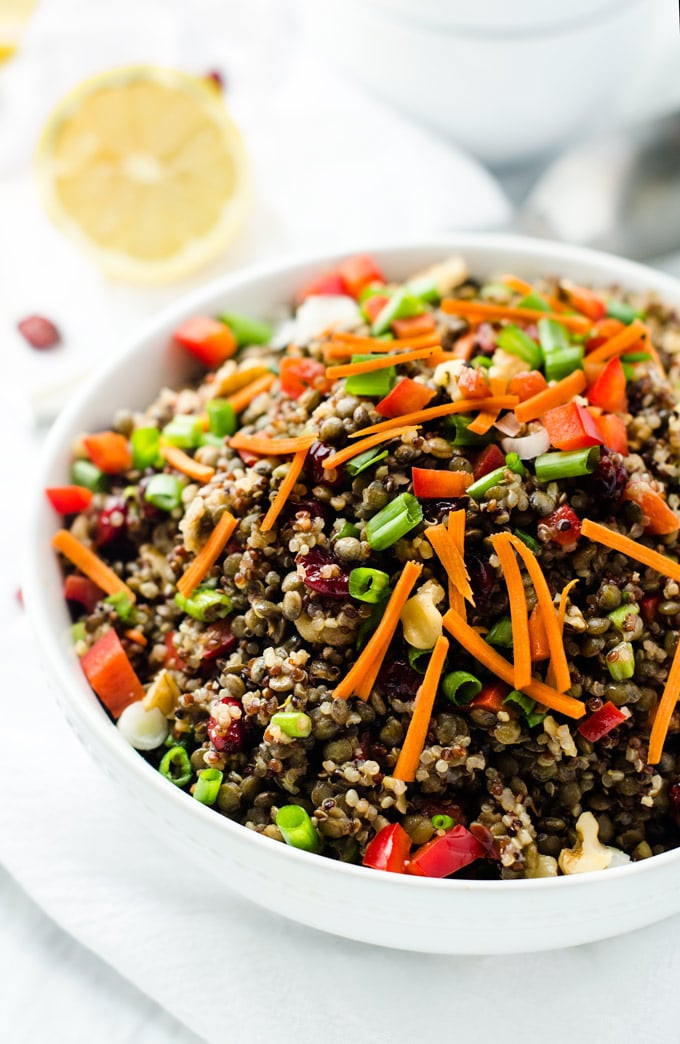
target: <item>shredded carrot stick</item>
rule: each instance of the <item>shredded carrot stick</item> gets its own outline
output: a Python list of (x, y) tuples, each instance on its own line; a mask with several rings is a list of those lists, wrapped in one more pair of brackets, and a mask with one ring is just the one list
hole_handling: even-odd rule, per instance
[(443, 668), (449, 648), (449, 640), (442, 636), (437, 640), (430, 658), (423, 681), (417, 693), (410, 723), (394, 770), (392, 774), (395, 779), (410, 783), (414, 780), (420, 757), (424, 747)]
[(215, 469), (197, 461), (177, 446), (166, 444), (161, 444), (160, 451), (167, 463), (177, 470), (197, 481), (203, 483), (207, 483), (214, 477)]
[(548, 299), (548, 303), (551, 309), (558, 314), (562, 314), (569, 311), (569, 306), (566, 302), (562, 300), (556, 295), (551, 295)]
[(136, 598), (135, 594), (113, 570), (108, 566), (90, 549), (67, 530), (61, 529), (52, 537), (52, 546), (65, 557), (108, 595), (123, 593), (133, 602)]
[(415, 350), (384, 355), (375, 359), (358, 362), (352, 362), (342, 365), (327, 367), (325, 376), (330, 380), (334, 380), (355, 375), (374, 372), (396, 365), (426, 359), (436, 351), (436, 347), (426, 347)]
[(571, 685), (570, 674), (557, 617), (548, 585), (534, 553), (517, 537), (511, 534), (510, 541), (522, 560), (528, 572), (536, 593), (551, 652), (550, 664), (554, 672), (556, 683), (555, 688), (562, 692), (566, 691)]
[(477, 330), (472, 330), (465, 334), (456, 341), (454, 345), (452, 354), (454, 358), (466, 361), (470, 358), (475, 347), (477, 336)]
[(525, 296), (533, 293), (533, 288), (531, 284), (520, 278), (512, 274), (506, 274), (501, 277), (500, 282), (504, 284), (519, 294)]
[(491, 391), (491, 395), (494, 397), (502, 396), (508, 393), (508, 381), (505, 377), (495, 376), (491, 376), (489, 379), (489, 387)]
[[(451, 610), (444, 616), (443, 625), (460, 645), (490, 671), (510, 685), (514, 684), (514, 667), (491, 647), (477, 632)], [(540, 703), (549, 708), (572, 718), (581, 718), (586, 712), (585, 706), (581, 701), (561, 693), (534, 678), (522, 691)]]
[(512, 535), (508, 533), (500, 533), (492, 536), (491, 541), (500, 562), (507, 588), (510, 608), (513, 640), (514, 685), (519, 691), (531, 682), (531, 658), (528, 613), (525, 588), (512, 544)]
[(537, 419), (551, 409), (569, 402), (575, 395), (579, 394), (585, 389), (587, 381), (585, 373), (581, 369), (577, 369), (566, 377), (533, 396), (525, 400), (515, 407), (515, 417), (522, 423)]
[(374, 633), (347, 674), (340, 682), (332, 694), (334, 698), (348, 698), (354, 694), (365, 700), (369, 698), (374, 683), (399, 621), (401, 613), (415, 583), (422, 571), (422, 564), (409, 561), (405, 566), (385, 608), (383, 615)]
[(261, 531), (265, 532), (271, 530), (295, 485), (306, 460), (308, 449), (298, 450), (290, 464), (288, 471), (269, 508), (260, 527)]
[(529, 618), (529, 639), (532, 663), (544, 660), (549, 659), (550, 655), (550, 648), (545, 628), (543, 621), (540, 607), (537, 602)]
[(141, 647), (145, 647), (148, 643), (146, 636), (141, 631), (134, 629), (128, 629), (123, 632), (125, 637)]
[(676, 649), (664, 689), (654, 720), (651, 732), (647, 762), (650, 765), (655, 765), (660, 761), (669, 726), (680, 692), (680, 642)]
[(651, 344), (651, 339), (648, 328), (639, 319), (635, 319), (621, 331), (587, 355), (588, 365), (599, 362), (605, 362), (617, 355), (621, 354), (641, 340)]
[[(417, 426), (411, 424), (392, 427), (388, 430), (381, 430), (368, 437), (347, 446), (323, 460), (323, 468), (328, 470), (337, 468), (348, 460), (381, 443), (417, 430)], [(398, 422), (402, 418), (396, 418)], [(379, 425), (375, 427), (383, 427)]]
[(449, 530), (443, 524), (426, 528), (424, 534), (434, 549), (445, 571), (450, 582), (463, 598), (469, 601), (474, 605), (474, 599), (470, 582), (463, 558)]
[(363, 437), (382, 431), (386, 431), (403, 424), (423, 424), (441, 417), (463, 412), (477, 412), (483, 402), (485, 410), (497, 409), (513, 409), (519, 401), (517, 396), (509, 395), (496, 397), (489, 397), (482, 400), (476, 399), (461, 399), (434, 407), (430, 407), (381, 422), (363, 429), (352, 434), (351, 438)]
[(592, 325), (591, 321), (581, 316), (564, 315), (542, 310), (497, 305), (495, 304), (449, 298), (441, 301), (441, 308), (446, 313), (460, 316), (464, 318), (483, 319), (490, 321), (506, 319), (531, 323), (542, 318), (548, 318), (560, 323), (569, 329), (576, 332), (587, 332)]
[[(449, 533), (463, 561), (463, 566), (465, 569), (464, 558), (464, 548), (466, 517), (465, 509), (449, 512), (448, 521), (448, 527)], [(466, 620), (467, 614), (465, 599), (449, 578), (448, 583), (448, 598), (450, 607)], [(469, 575), (466, 569), (466, 575), (469, 580)]]
[(617, 551), (655, 570), (663, 575), (680, 582), (680, 564), (666, 556), (650, 549), (640, 543), (588, 519), (584, 519), (582, 523), (582, 535), (613, 550)]
[[(478, 415), (468, 426), (468, 430), (479, 435), (483, 435), (488, 432), (498, 418), (500, 410), (482, 410)], [(483, 401), (485, 400), (481, 400), (480, 406)]]
[(362, 349), (367, 353), (374, 354), (385, 354), (393, 352), (402, 353), (418, 349), (432, 347), (436, 353), (440, 346), (440, 338), (434, 336), (426, 339), (431, 343), (427, 344), (414, 343), (414, 339), (399, 341), (372, 341), (368, 339), (366, 344), (360, 345), (352, 343), (333, 340), (326, 343), (323, 348), (325, 359), (350, 360), (353, 354), (361, 353)]
[[(332, 340), (349, 344), (358, 348), (366, 348), (372, 351), (379, 351), (392, 350), (398, 342), (392, 341), (386, 341), (368, 336), (363, 336), (335, 330), (332, 335)], [(418, 348), (436, 345), (440, 342), (440, 335), (435, 331), (433, 333), (411, 338), (403, 342), (399, 342), (400, 347)]]
[[(566, 618), (566, 610), (569, 593), (574, 586), (580, 581), (576, 578), (564, 585), (560, 597), (560, 601), (557, 614), (560, 635), (563, 641), (564, 622)], [(554, 670), (551, 662), (546, 675), (546, 682), (551, 685), (555, 686)]]
[(238, 521), (229, 511), (225, 511), (220, 518), (208, 539), (177, 583), (178, 592), (188, 598), (210, 570), (225, 547), (237, 525)]
[(229, 438), (229, 445), (234, 449), (247, 451), (265, 456), (271, 456), (295, 454), (300, 450), (309, 448), (316, 438), (315, 434), (310, 434), (294, 437), (278, 439), (264, 436), (248, 435), (239, 432)]
[(248, 384), (228, 397), (226, 401), (230, 403), (236, 413), (242, 412), (253, 400), (256, 396), (269, 389), (276, 380), (276, 375), (272, 373), (266, 373)]

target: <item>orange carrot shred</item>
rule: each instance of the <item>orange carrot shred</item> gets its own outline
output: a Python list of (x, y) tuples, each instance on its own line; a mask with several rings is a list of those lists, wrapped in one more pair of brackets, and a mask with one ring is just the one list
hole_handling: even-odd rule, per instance
[(581, 316), (564, 315), (542, 310), (497, 305), (495, 304), (449, 298), (441, 301), (441, 308), (446, 313), (460, 316), (464, 318), (483, 319), (490, 321), (506, 319), (530, 323), (543, 318), (553, 319), (574, 332), (587, 332), (592, 325), (591, 321)]
[[(443, 625), (460, 645), (490, 671), (511, 686), (514, 684), (514, 669), (512, 664), (506, 660), (489, 645), (474, 628), (470, 626), (450, 609), (444, 617)], [(586, 712), (586, 707), (581, 701), (560, 692), (535, 679), (521, 690), (540, 703), (549, 708), (572, 718), (581, 718)]]
[(474, 349), (477, 337), (477, 330), (472, 330), (462, 336), (455, 342), (452, 354), (454, 358), (466, 361), (470, 358)]
[(451, 534), (447, 528), (440, 524), (426, 529), (424, 534), (434, 549), (448, 577), (450, 582), (463, 598), (469, 601), (474, 605), (474, 599), (470, 582), (463, 558)]
[[(388, 351), (397, 346), (395, 341), (386, 341), (376, 338), (339, 331), (333, 331), (332, 340), (349, 344), (358, 348), (366, 348), (372, 351)], [(420, 348), (439, 344), (440, 335), (436, 332), (408, 339), (408, 341), (399, 342), (398, 347)]]
[(519, 294), (525, 296), (533, 293), (533, 288), (531, 284), (520, 278), (512, 274), (506, 274), (501, 277), (500, 282), (504, 284)]
[(148, 643), (146, 636), (141, 631), (134, 629), (128, 629), (123, 632), (124, 636), (134, 643), (144, 648)]
[[(466, 513), (464, 509), (450, 512), (448, 518), (448, 527), (449, 533), (463, 561), (464, 569), (464, 548), (466, 517)], [(448, 594), (449, 606), (455, 610), (463, 619), (467, 619), (467, 609), (464, 597), (449, 578), (448, 583)]]
[(107, 565), (89, 548), (67, 530), (61, 529), (52, 537), (52, 546), (65, 557), (108, 595), (123, 593), (133, 602), (137, 599), (135, 594), (113, 570)]
[(515, 415), (518, 421), (524, 423), (539, 418), (549, 410), (569, 402), (575, 395), (579, 394), (585, 389), (587, 381), (586, 376), (583, 370), (577, 369), (566, 377), (533, 396), (525, 400), (515, 407)]
[(631, 348), (639, 339), (651, 343), (648, 327), (638, 319), (636, 319), (627, 326), (593, 351), (588, 354), (587, 358), (589, 365), (599, 362), (605, 362)]
[(353, 695), (365, 700), (369, 698), (384, 658), (399, 622), (401, 613), (415, 583), (422, 571), (422, 564), (409, 561), (405, 565), (375, 631), (349, 671), (334, 690), (333, 697), (346, 699)]
[(326, 377), (330, 380), (334, 380), (355, 375), (374, 372), (388, 368), (394, 365), (426, 359), (436, 351), (436, 347), (426, 347), (415, 350), (383, 355), (377, 358), (358, 362), (351, 362), (344, 365), (333, 366), (326, 368)]
[(166, 444), (161, 444), (160, 453), (172, 467), (198, 482), (205, 483), (209, 482), (215, 475), (215, 469), (197, 461), (177, 446)]
[[(416, 425), (402, 424), (386, 430), (381, 430), (370, 436), (347, 446), (323, 460), (323, 468), (329, 470), (334, 469), (349, 460), (381, 443), (417, 430)], [(402, 418), (396, 418), (398, 422)], [(375, 427), (382, 427), (380, 424)]]
[(529, 637), (532, 662), (538, 662), (550, 658), (550, 648), (545, 628), (542, 617), (540, 605), (537, 603), (529, 617)]
[(492, 535), (491, 541), (500, 562), (507, 588), (510, 608), (513, 641), (514, 679), (513, 683), (515, 688), (521, 690), (531, 682), (531, 659), (528, 614), (525, 588), (512, 544), (512, 536), (508, 532)]
[(284, 506), (298, 479), (306, 460), (308, 449), (298, 450), (290, 464), (289, 469), (268, 510), (260, 527), (262, 532), (270, 531)]
[(326, 343), (323, 348), (325, 358), (331, 360), (350, 360), (352, 356), (363, 350), (367, 353), (374, 354), (384, 354), (396, 352), (402, 354), (406, 352), (424, 348), (432, 348), (435, 357), (440, 347), (440, 338), (432, 336), (425, 339), (430, 343), (424, 344), (414, 343), (415, 338), (407, 341), (372, 341), (367, 338), (365, 344), (332, 340)]
[(393, 778), (406, 782), (413, 782), (425, 743), (435, 701), (444, 664), (449, 648), (449, 640), (441, 635), (437, 641), (430, 657), (423, 681), (417, 692), (411, 719), (393, 774)]
[(613, 550), (617, 551), (653, 569), (663, 575), (680, 582), (680, 564), (666, 556), (650, 549), (640, 543), (588, 519), (584, 519), (582, 523), (582, 535)]
[(669, 726), (680, 692), (680, 645), (678, 643), (663, 692), (654, 720), (651, 732), (647, 762), (650, 765), (655, 765), (660, 761)]
[(468, 426), (468, 430), (479, 435), (484, 435), (489, 431), (497, 419), (501, 410), (482, 410), (478, 415)]
[(225, 547), (237, 525), (238, 521), (229, 511), (225, 511), (220, 518), (212, 532), (203, 546), (177, 583), (178, 590), (183, 596), (188, 597), (208, 573)]
[(497, 409), (513, 409), (519, 401), (517, 396), (510, 395), (492, 397), (481, 400), (461, 399), (438, 406), (428, 408), (375, 424), (352, 434), (351, 438), (364, 437), (381, 431), (385, 431), (403, 424), (419, 424), (457, 413), (478, 411), (482, 401), (486, 410)]
[(236, 413), (242, 412), (253, 400), (256, 396), (269, 389), (276, 380), (276, 375), (272, 373), (267, 373), (254, 380), (228, 397), (226, 401), (230, 403)]
[(308, 449), (317, 437), (311, 434), (281, 439), (258, 435), (248, 435), (239, 432), (229, 438), (229, 443), (232, 448), (239, 450), (244, 450), (265, 456), (292, 455), (303, 449)]

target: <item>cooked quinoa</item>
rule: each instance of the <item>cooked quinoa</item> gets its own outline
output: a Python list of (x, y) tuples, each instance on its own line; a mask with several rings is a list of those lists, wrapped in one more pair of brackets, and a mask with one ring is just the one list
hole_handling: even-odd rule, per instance
[[(310, 297), (267, 344), (244, 344), (228, 359), (179, 389), (164, 389), (143, 414), (120, 409), (110, 423), (126, 444), (138, 429), (154, 429), (208, 471), (198, 481), (160, 456), (148, 466), (75, 472), (75, 482), (94, 489), (87, 508), (67, 516), (68, 529), (125, 583), (136, 600), (95, 592), (70, 601), (76, 652), (82, 657), (113, 629), (137, 678), (135, 721), (154, 710), (158, 736), (136, 742), (127, 709), (113, 708), (115, 717), (149, 763), (220, 814), (278, 842), (285, 840), (276, 818), (285, 806), (300, 806), (317, 850), (331, 858), (360, 864), (372, 839), (391, 823), (401, 825), (415, 850), (459, 825), (468, 828), (485, 851), (455, 876), (511, 879), (577, 872), (643, 859), (680, 845), (680, 717), (673, 713), (658, 764), (647, 764), (651, 725), (665, 687), (680, 632), (680, 583), (580, 532), (587, 519), (677, 560), (678, 526), (654, 533), (643, 491), (680, 519), (680, 423), (674, 385), (680, 346), (679, 315), (656, 299), (608, 287), (595, 291), (601, 306), (630, 321), (634, 311), (643, 316), (659, 358), (633, 345), (625, 365), (624, 444), (595, 441), (585, 474), (541, 481), (533, 457), (511, 458), (502, 444), (546, 431), (543, 420), (515, 421), (512, 406), (500, 410), (487, 433), (470, 435), (467, 426), (482, 408), (436, 417), (379, 444), (363, 470), (323, 467), (328, 457), (358, 441), (351, 436), (386, 420), (378, 394), (352, 393), (352, 377), (326, 377), (323, 366), (343, 364), (337, 332), (369, 337), (381, 326), (370, 296), (359, 306), (349, 297)], [(441, 621), (452, 605), (449, 578), (425, 531), (447, 523), (452, 512), (464, 513), (464, 561), (473, 596), (463, 603), (468, 625), (495, 642), (496, 652), (514, 662), (508, 589), (491, 536), (517, 533), (538, 562), (557, 611), (565, 584), (577, 580), (564, 599), (563, 642), (570, 678), (567, 695), (583, 705), (581, 717), (570, 717), (514, 692), (476, 659)], [(429, 392), (426, 410), (466, 397), (475, 380), (510, 395), (533, 367), (496, 343), (502, 331), (517, 323), (540, 355), (544, 329), (533, 320), (458, 314), (441, 299), (521, 306), (521, 286), (479, 281), (455, 258), (413, 279), (412, 288), (430, 286), (422, 325), (442, 351), (398, 365), (387, 383), (408, 379)], [(414, 488), (413, 468), (484, 478), (485, 461), (499, 471), (495, 483), (480, 493), (415, 498), (421, 518), (385, 548), (376, 548), (368, 522)], [(204, 438), (206, 405), (240, 392), (238, 433), (275, 439), (313, 435), (298, 477), (270, 529), (262, 524), (294, 458), (235, 448), (222, 433)], [(366, 699), (334, 694), (377, 628), (388, 598), (408, 562), (422, 567)], [(412, 780), (400, 778), (397, 769), (432, 646), (444, 634), (450, 645)], [(202, 609), (189, 611), (176, 586), (228, 511), (235, 527), (198, 589), (209, 593)], [(590, 308), (566, 281), (549, 277), (532, 288), (552, 310)], [(389, 577), (384, 597), (374, 602), (349, 595), (350, 573), (369, 568)], [(447, 695), (446, 676), (467, 671), (497, 700)], [(592, 742), (578, 728), (609, 704), (620, 710), (616, 726)], [(598, 349), (597, 328), (567, 334), (576, 349)], [(86, 438), (73, 447), (76, 462), (99, 459)], [(522, 568), (528, 614), (535, 610), (538, 592)], [(554, 685), (547, 659), (535, 661), (533, 675)], [(381, 309), (395, 299), (375, 281)], [(171, 476), (165, 499), (158, 492), (157, 475)], [(587, 411), (586, 389), (569, 401)], [(611, 664), (629, 655), (631, 671)], [(80, 575), (66, 556), (66, 576)], [(247, 400), (255, 379), (262, 390)]]

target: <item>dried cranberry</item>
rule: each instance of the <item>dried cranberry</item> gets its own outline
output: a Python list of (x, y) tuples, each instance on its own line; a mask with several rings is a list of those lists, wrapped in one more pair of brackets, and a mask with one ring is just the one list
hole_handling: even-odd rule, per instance
[(505, 456), (497, 445), (492, 443), (482, 450), (475, 463), (473, 472), (475, 481), (490, 473), (498, 468), (503, 466), (505, 462)]
[(323, 468), (323, 461), (336, 451), (334, 447), (319, 441), (315, 441), (311, 446), (308, 453), (308, 468), (311, 474), (312, 479), (315, 484), (321, 484), (332, 487), (337, 485), (343, 480), (340, 471), (336, 471), (336, 477), (331, 481), (328, 476), (334, 472)]
[(489, 606), (496, 581), (495, 572), (488, 563), (477, 552), (466, 553), (465, 562), (475, 596), (476, 608), (483, 613)]
[(610, 452), (604, 449), (595, 470), (583, 482), (584, 489), (592, 499), (593, 513), (601, 516), (609, 514), (620, 504), (628, 479), (628, 474), (619, 454)]
[[(296, 562), (301, 565), (304, 571), (304, 582), (306, 586), (328, 597), (335, 598), (347, 597), (349, 593), (349, 573), (340, 567), (330, 554), (319, 549), (314, 549), (307, 554), (298, 556)], [(329, 571), (329, 567), (334, 567), (335, 576), (325, 576), (325, 572)]]
[(672, 815), (678, 825), (680, 826), (680, 782), (676, 782), (669, 787), (668, 792), (669, 807)]
[(552, 541), (562, 546), (574, 545), (581, 536), (581, 522), (578, 516), (569, 505), (562, 505), (541, 521), (540, 526), (544, 527)]
[(487, 827), (479, 823), (474, 823), (469, 826), (470, 831), (485, 850), (487, 858), (497, 860), (499, 856), (497, 844), (493, 835)]
[[(246, 726), (245, 720), (243, 716), (239, 718), (232, 718), (230, 723), (226, 730), (221, 729), (215, 718), (210, 716), (207, 727), (208, 735), (216, 751), (220, 753), (237, 753), (244, 749), (245, 744)], [(219, 701), (224, 704), (242, 709), (239, 701), (228, 696)]]
[(645, 596), (640, 602), (640, 611), (644, 621), (649, 626), (655, 622), (659, 605), (661, 601), (661, 596)]
[(311, 519), (318, 518), (325, 518), (325, 514), (324, 505), (316, 500), (308, 499), (299, 501), (296, 503), (289, 503), (287, 506), (288, 512), (293, 516), (300, 512), (308, 513)]
[(387, 699), (410, 699), (415, 696), (422, 682), (422, 675), (418, 674), (410, 665), (407, 660), (399, 657), (384, 662), (379, 675), (379, 683)]
[(26, 341), (33, 347), (37, 349), (48, 349), (58, 344), (61, 339), (58, 328), (47, 318), (37, 315), (31, 315), (20, 321), (17, 325), (18, 329)]
[(235, 649), (239, 639), (231, 633), (231, 623), (227, 620), (217, 620), (203, 631), (203, 660), (216, 660), (218, 656), (225, 656)]
[(445, 515), (455, 510), (464, 509), (467, 505), (467, 500), (462, 498), (421, 498), (422, 505), (425, 519), (430, 520), (441, 521)]
[(95, 542), (98, 547), (108, 545), (121, 536), (125, 535), (127, 531), (127, 524), (128, 502), (122, 497), (112, 496), (107, 498), (105, 505), (99, 513), (97, 518)]

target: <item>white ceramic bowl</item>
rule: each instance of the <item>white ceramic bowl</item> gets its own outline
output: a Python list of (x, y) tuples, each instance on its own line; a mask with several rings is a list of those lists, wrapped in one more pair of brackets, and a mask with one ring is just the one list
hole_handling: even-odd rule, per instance
[[(227, 885), (260, 904), (303, 923), (343, 936), (392, 947), (440, 953), (504, 953), (554, 948), (612, 936), (680, 911), (680, 850), (610, 871), (555, 879), (500, 882), (436, 881), (377, 872), (299, 851), (256, 834), (210, 810), (168, 783), (130, 747), (111, 723), (84, 679), (69, 636), (69, 616), (62, 597), (60, 568), (49, 542), (58, 522), (45, 500), (43, 488), (67, 481), (71, 442), (78, 433), (107, 425), (116, 406), (144, 407), (163, 385), (180, 383), (187, 364), (182, 352), (171, 346), (171, 331), (186, 315), (234, 310), (263, 316), (288, 300), (312, 274), (335, 261), (333, 255), (249, 271), (218, 281), (190, 295), (149, 325), (93, 379), (54, 425), (37, 478), (30, 524), (28, 566), (23, 589), (30, 618), (67, 717), (96, 762), (114, 779), (122, 805), (142, 816), (150, 829), (158, 829), (159, 843), (172, 845), (178, 858), (199, 863), (203, 873), (214, 873)], [(598, 285), (617, 283), (634, 290), (651, 290), (680, 308), (680, 284), (668, 276), (616, 258), (566, 246), (508, 236), (459, 235), (435, 242), (372, 250), (389, 276), (398, 279), (455, 251), (464, 254), (472, 272), (485, 276), (510, 270), (530, 280), (543, 273), (561, 274)]]

